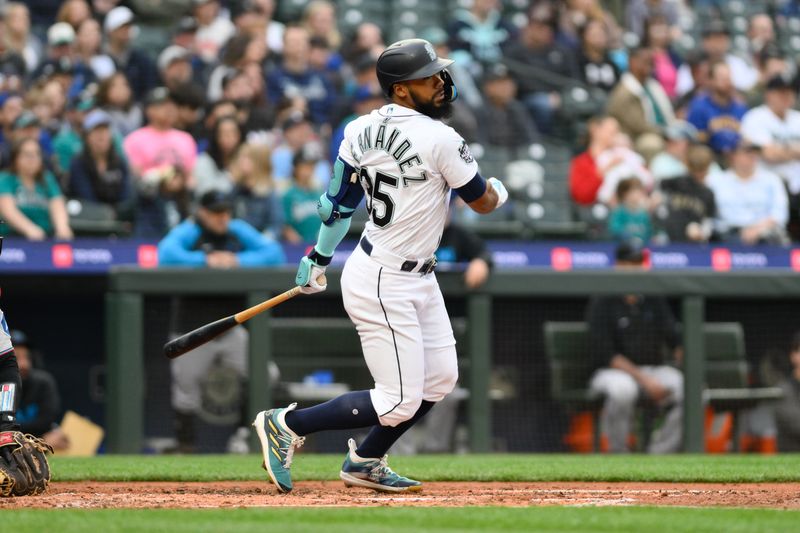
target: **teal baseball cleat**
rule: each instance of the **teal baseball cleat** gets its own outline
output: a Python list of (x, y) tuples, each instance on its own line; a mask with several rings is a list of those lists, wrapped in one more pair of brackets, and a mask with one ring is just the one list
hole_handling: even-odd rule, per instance
[(268, 473), (272, 481), (283, 494), (291, 491), (293, 487), (290, 472), (292, 460), (295, 449), (303, 445), (305, 438), (297, 435), (285, 425), (285, 414), (296, 407), (296, 402), (286, 407), (259, 412), (253, 423), (261, 444), (264, 462), (262, 466)]
[(361, 458), (356, 453), (356, 442), (352, 439), (348, 440), (349, 452), (340, 470), (340, 477), (347, 487), (355, 486), (364, 487), (383, 492), (394, 492), (417, 491), (422, 490), (422, 483), (399, 475), (390, 468), (387, 463), (387, 456), (380, 458)]

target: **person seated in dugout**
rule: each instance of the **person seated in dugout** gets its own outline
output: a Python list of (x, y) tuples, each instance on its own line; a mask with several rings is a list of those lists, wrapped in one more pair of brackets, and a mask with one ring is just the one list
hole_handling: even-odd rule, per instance
[[(670, 453), (679, 451), (682, 443), (683, 375), (679, 369), (667, 364), (670, 354), (678, 363), (683, 359), (676, 322), (665, 298), (628, 294), (621, 296), (605, 296), (591, 298), (585, 315), (589, 326), (589, 354), (596, 368), (589, 381), (590, 389), (602, 394), (605, 400), (601, 417), (601, 429), (608, 439), (609, 451), (613, 453), (628, 453), (628, 437), (631, 432), (635, 409), (640, 398), (645, 397), (665, 413), (663, 423), (652, 434), (648, 447), (649, 453)], [(641, 269), (645, 258), (643, 248), (628, 242), (619, 245), (616, 250), (616, 266), (620, 269)]]

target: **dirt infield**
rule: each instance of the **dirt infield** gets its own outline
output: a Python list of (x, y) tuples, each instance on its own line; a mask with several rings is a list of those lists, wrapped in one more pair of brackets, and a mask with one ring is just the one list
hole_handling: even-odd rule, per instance
[(177, 483), (173, 482), (61, 482), (52, 484), (47, 494), (35, 497), (0, 499), (0, 510), (20, 508), (231, 508), (285, 506), (316, 506), (345, 507), (374, 506), (504, 506), (513, 507), (536, 506), (628, 506), (633, 505), (755, 507), (785, 509), (800, 509), (800, 484), (790, 483), (750, 484), (705, 484), (580, 482), (520, 483), (490, 482), (426, 483), (422, 492), (395, 495), (378, 493), (365, 489), (345, 489), (340, 482), (298, 482), (291, 495), (278, 495), (272, 486), (264, 482)]

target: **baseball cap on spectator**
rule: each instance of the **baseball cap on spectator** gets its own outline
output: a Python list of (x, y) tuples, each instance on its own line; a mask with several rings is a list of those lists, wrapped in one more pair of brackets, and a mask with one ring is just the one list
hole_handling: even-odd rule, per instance
[(510, 72), (508, 68), (505, 64), (501, 63), (494, 63), (486, 69), (485, 73), (483, 77), (483, 83), (489, 82), (502, 79), (507, 79), (511, 77)]
[(195, 18), (190, 16), (183, 16), (179, 21), (176, 27), (174, 34), (192, 33), (196, 32), (198, 28), (198, 24)]
[(294, 111), (282, 122), (281, 128), (284, 132), (296, 126), (307, 123), (311, 123), (309, 117), (304, 113), (300, 111)]
[(794, 90), (794, 85), (788, 77), (784, 75), (777, 75), (770, 78), (767, 82), (765, 88), (767, 91), (778, 90)]
[(166, 87), (157, 87), (148, 92), (145, 98), (145, 106), (157, 105), (171, 100), (171, 95), (169, 91)]
[(737, 132), (729, 130), (723, 130), (715, 133), (715, 142), (717, 150), (724, 153), (728, 153), (736, 150), (740, 143), (741, 137)]
[(698, 132), (695, 126), (688, 122), (681, 120), (677, 120), (664, 129), (664, 137), (668, 140), (686, 140), (692, 142), (696, 142), (698, 139)]
[(100, 109), (95, 109), (86, 115), (83, 121), (83, 131), (88, 132), (98, 127), (105, 126), (109, 126), (111, 123), (111, 115)]
[(158, 57), (157, 64), (159, 71), (165, 71), (174, 61), (188, 61), (191, 55), (188, 49), (181, 46), (175, 45), (169, 46), (160, 53)]
[(200, 206), (210, 211), (217, 212), (232, 211), (233, 206), (229, 195), (220, 190), (212, 189), (203, 194), (200, 199)]
[(134, 19), (134, 14), (128, 7), (122, 6), (118, 6), (107, 13), (104, 23), (104, 31), (108, 33), (112, 32), (126, 25), (133, 23)]
[(72, 26), (65, 22), (59, 22), (51, 25), (47, 32), (47, 41), (50, 46), (59, 46), (72, 43), (75, 39), (75, 32)]
[(702, 34), (703, 38), (715, 35), (730, 35), (730, 32), (728, 28), (726, 23), (722, 20), (718, 19), (714, 19), (709, 21), (703, 29)]
[(36, 126), (40, 126), (40, 122), (38, 118), (32, 111), (27, 110), (22, 112), (19, 116), (14, 122), (12, 128), (14, 130), (30, 127)]
[(198, 7), (211, 2), (217, 1), (219, 0), (192, 0), (194, 1), (192, 3), (194, 7)]

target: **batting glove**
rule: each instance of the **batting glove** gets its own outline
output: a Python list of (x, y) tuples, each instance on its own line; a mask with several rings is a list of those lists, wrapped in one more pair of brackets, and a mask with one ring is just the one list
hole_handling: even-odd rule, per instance
[(487, 180), (492, 186), (498, 195), (498, 200), (495, 209), (501, 207), (508, 199), (508, 192), (506, 188), (501, 181), (494, 177), (492, 177)]
[[(305, 294), (311, 294), (324, 291), (327, 287), (326, 279), (323, 275), (332, 258), (320, 255), (315, 249), (310, 254), (302, 258), (295, 279), (296, 284), (301, 288), (301, 292)], [(325, 283), (320, 285), (320, 278)]]

